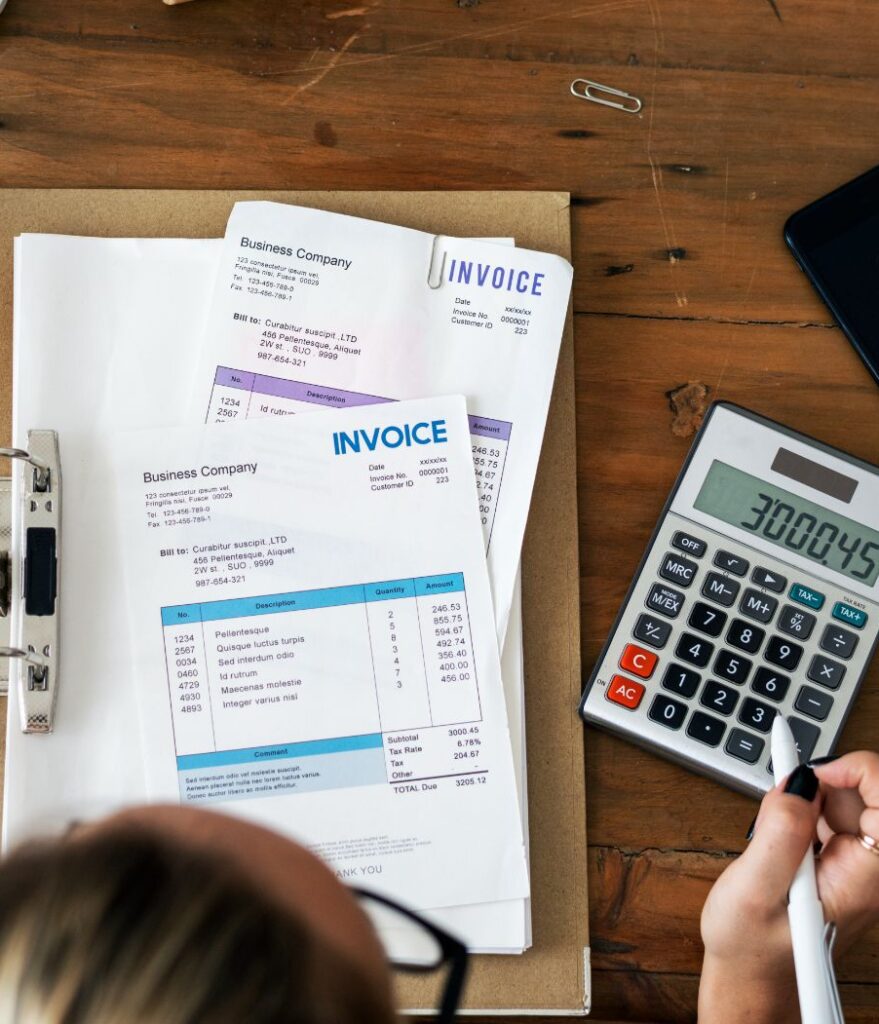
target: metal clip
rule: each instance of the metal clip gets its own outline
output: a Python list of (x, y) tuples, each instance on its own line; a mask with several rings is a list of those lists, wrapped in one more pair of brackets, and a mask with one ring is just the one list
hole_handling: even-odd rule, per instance
[(24, 450), (15, 448), (0, 448), (0, 457), (12, 459), (19, 459), (27, 462), (34, 467), (33, 490), (42, 493), (50, 489), (50, 467), (45, 461)]
[[(626, 112), (636, 114), (642, 110), (642, 102), (639, 98), (618, 89), (585, 79), (576, 79), (571, 85), (570, 90), (573, 95), (579, 98)], [(617, 99), (602, 98), (600, 94), (607, 96), (617, 97)], [(582, 90), (577, 90), (579, 85), (585, 86)]]
[(433, 290), (438, 290), (442, 285), (446, 261), (446, 252), (443, 250), (442, 258), (438, 273), (434, 278), (434, 266), (436, 261), (437, 245), (440, 240), (441, 236), (435, 235), (433, 241), (427, 279), (427, 286)]
[(824, 931), (824, 949), (825, 953), (824, 968), (824, 979), (827, 989), (833, 1017), (833, 1024), (844, 1024), (844, 1019), (833, 963), (833, 950), (837, 935), (837, 928), (835, 922), (827, 922)]

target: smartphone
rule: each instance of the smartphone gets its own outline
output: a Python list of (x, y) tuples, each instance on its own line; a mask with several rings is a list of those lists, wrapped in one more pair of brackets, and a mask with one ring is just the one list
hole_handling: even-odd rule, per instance
[(798, 263), (807, 275), (874, 378), (879, 384), (879, 166), (795, 213), (787, 221), (784, 231), (785, 240)]

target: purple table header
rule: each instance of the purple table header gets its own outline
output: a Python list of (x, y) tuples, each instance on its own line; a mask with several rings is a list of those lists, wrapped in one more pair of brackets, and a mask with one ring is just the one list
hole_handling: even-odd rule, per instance
[(480, 416), (468, 415), (470, 434), (500, 440), (509, 441), (513, 424), (507, 422)]

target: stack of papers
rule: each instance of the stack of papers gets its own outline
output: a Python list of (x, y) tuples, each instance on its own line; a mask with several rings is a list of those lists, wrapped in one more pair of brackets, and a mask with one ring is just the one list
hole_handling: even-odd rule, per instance
[[(9, 729), (4, 843), (14, 843), (79, 818), (147, 799), (186, 800), (251, 817), (302, 840), (333, 863), (340, 876), (417, 906), (481, 951), (520, 952), (530, 945), (519, 557), (567, 305), (572, 271), (562, 259), (494, 242), (446, 238), (358, 219), (265, 202), (236, 205), (223, 241), (95, 239), (24, 235), (16, 242), (14, 439), (20, 445), (28, 427), (50, 425), (60, 432), (65, 479), (64, 560), (60, 609), (65, 667), (77, 684), (61, 688), (50, 758), (14, 728)], [(78, 765), (59, 782), (58, 765)]]

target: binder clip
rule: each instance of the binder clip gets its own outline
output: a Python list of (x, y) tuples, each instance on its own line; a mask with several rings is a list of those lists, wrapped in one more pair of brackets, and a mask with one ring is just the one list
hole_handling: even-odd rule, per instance
[(22, 731), (30, 733), (52, 732), (58, 687), (59, 643), (59, 578), (61, 510), (61, 470), (57, 432), (49, 430), (30, 430), (28, 434), (28, 449), (0, 448), (0, 456), (15, 460), (17, 478), (0, 478), (0, 672), (0, 692), (7, 692), (10, 685), (19, 687)]

